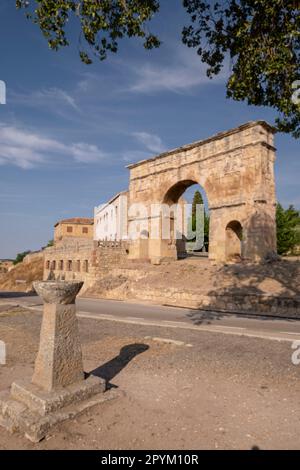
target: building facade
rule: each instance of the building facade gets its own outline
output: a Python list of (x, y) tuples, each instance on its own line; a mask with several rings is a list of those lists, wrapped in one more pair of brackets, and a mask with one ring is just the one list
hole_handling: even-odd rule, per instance
[(92, 218), (82, 218), (78, 217), (76, 218), (72, 218), (59, 221), (55, 224), (54, 237), (54, 241), (58, 242), (66, 238), (76, 238), (93, 239), (93, 226), (94, 222)]
[(127, 202), (128, 192), (120, 192), (106, 203), (94, 208), (94, 241), (118, 241), (127, 239), (127, 212), (128, 200)]

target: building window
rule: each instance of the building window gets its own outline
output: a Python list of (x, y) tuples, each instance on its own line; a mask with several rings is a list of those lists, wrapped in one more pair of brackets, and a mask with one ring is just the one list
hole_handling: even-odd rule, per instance
[(87, 227), (83, 227), (82, 229), (82, 233), (85, 234), (89, 233), (88, 232), (88, 228)]
[(63, 271), (64, 269), (64, 261), (62, 260), (60, 260), (60, 266), (59, 264), (60, 271)]
[(80, 272), (81, 268), (81, 264), (80, 260), (77, 260), (77, 271)]
[(46, 269), (49, 270), (50, 268), (50, 262), (48, 259), (46, 262)]
[(84, 263), (84, 271), (87, 272), (88, 272), (88, 260), (85, 260)]
[(72, 271), (72, 260), (69, 260), (68, 263), (68, 271)]
[(67, 233), (72, 233), (73, 231), (73, 227), (69, 226), (67, 226)]

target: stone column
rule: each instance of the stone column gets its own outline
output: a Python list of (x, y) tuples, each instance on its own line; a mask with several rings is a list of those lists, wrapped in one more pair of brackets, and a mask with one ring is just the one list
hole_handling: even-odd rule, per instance
[(67, 419), (73, 418), (77, 415), (103, 401), (111, 398), (111, 394), (104, 394), (106, 387), (105, 379), (91, 375), (86, 378), (83, 369), (82, 355), (76, 316), (75, 299), (83, 284), (83, 282), (43, 281), (34, 283), (34, 288), (44, 301), (44, 310), (40, 338), (40, 343), (33, 376), (13, 382), (9, 391), (5, 390), (0, 393), (0, 425), (11, 431), (23, 432), (27, 438), (34, 442), (38, 442), (46, 436), (52, 426)]
[(58, 387), (64, 387), (73, 383), (83, 380), (84, 376), (81, 347), (79, 337), (76, 313), (75, 299), (83, 284), (82, 282), (73, 282), (50, 281), (46, 282), (35, 282), (34, 287), (36, 291), (44, 301), (44, 308), (40, 339), (39, 351), (36, 360), (34, 373), (32, 379), (32, 383), (50, 392)]

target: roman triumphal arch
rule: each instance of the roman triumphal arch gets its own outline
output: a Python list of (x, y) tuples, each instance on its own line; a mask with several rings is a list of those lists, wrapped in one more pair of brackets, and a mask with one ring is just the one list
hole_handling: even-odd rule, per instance
[[(276, 252), (276, 228), (275, 219), (276, 205), (274, 171), (275, 152), (274, 143), (274, 129), (264, 121), (257, 121), (248, 123), (228, 131), (220, 133), (212, 137), (162, 154), (153, 158), (130, 165), (129, 208), (142, 202), (149, 210), (144, 213), (131, 212), (128, 219), (129, 231), (132, 224), (142, 224), (154, 217), (150, 210), (151, 204), (174, 204), (180, 199), (186, 188), (196, 183), (200, 184), (206, 192), (210, 213), (210, 241), (209, 256), (211, 260), (224, 262), (236, 254), (240, 254), (241, 258), (253, 262), (259, 262), (267, 256)], [(154, 263), (166, 258), (174, 258), (178, 255), (173, 241), (151, 236), (145, 229), (139, 238), (133, 241), (130, 250), (130, 257), (137, 259), (149, 259)]]

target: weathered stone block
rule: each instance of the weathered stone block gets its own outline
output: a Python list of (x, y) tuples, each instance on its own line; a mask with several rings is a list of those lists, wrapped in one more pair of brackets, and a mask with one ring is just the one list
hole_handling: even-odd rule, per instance
[(30, 409), (35, 411), (42, 415), (54, 412), (73, 403), (87, 399), (96, 394), (105, 392), (106, 386), (105, 380), (91, 375), (89, 378), (62, 388), (56, 388), (53, 392), (48, 392), (41, 389), (28, 381), (19, 381), (12, 383), (11, 390), (11, 397), (25, 405)]
[(51, 282), (34, 282), (35, 290), (45, 299), (44, 312), (41, 330), (39, 351), (36, 361), (34, 373), (31, 381), (17, 381), (12, 384), (10, 394), (6, 392), (0, 394), (0, 425), (11, 431), (22, 431), (32, 442), (37, 442), (45, 436), (51, 427), (60, 422), (73, 417), (94, 405), (110, 398), (112, 394), (104, 394), (106, 387), (106, 380), (93, 376), (84, 379), (81, 347), (79, 339), (75, 305), (75, 298), (83, 283), (79, 282)]

